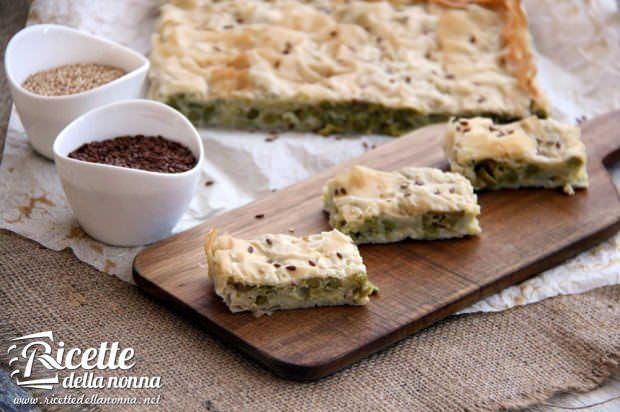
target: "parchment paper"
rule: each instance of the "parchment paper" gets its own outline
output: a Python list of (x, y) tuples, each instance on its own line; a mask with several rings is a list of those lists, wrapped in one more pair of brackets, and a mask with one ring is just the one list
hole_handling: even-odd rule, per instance
[[(525, 0), (524, 5), (528, 14), (537, 52), (540, 85), (553, 103), (553, 118), (572, 123), (583, 116), (591, 117), (620, 107), (620, 14), (617, 1), (550, 0)], [(250, 202), (263, 192), (287, 186), (390, 140), (379, 136), (325, 138), (310, 134), (280, 134), (275, 141), (265, 141), (266, 134), (235, 131), (201, 130), (206, 153), (201, 185), (188, 211), (173, 231), (178, 232), (195, 225), (207, 218)], [(12, 114), (4, 156), (0, 171), (0, 227), (21, 234), (55, 250), (70, 247), (79, 259), (126, 281), (131, 281), (131, 263), (139, 248), (118, 248), (105, 245), (91, 239), (79, 228), (66, 201), (52, 163), (32, 151), (17, 116)], [(36, 0), (32, 6), (28, 24), (45, 23), (64, 24), (112, 39), (147, 54), (157, 10), (158, 1), (136, 0), (128, 1)], [(564, 264), (479, 302), (462, 312), (495, 311), (538, 301), (550, 296), (583, 292), (600, 286), (620, 283), (620, 234)], [(620, 166), (613, 170), (615, 183), (620, 184)]]

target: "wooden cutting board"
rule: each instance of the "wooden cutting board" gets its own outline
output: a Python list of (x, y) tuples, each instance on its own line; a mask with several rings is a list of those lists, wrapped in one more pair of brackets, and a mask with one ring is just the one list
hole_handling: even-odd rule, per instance
[[(554, 190), (515, 190), (480, 194), (482, 236), (467, 239), (425, 242), (413, 241), (384, 245), (368, 245), (360, 248), (370, 278), (382, 291), (365, 307), (333, 307), (279, 312), (255, 319), (251, 314), (231, 314), (213, 290), (211, 281), (207, 279), (202, 245), (204, 236), (210, 227), (245, 238), (265, 233), (285, 233), (293, 227), (297, 236), (329, 230), (326, 217), (322, 211), (321, 188), (325, 181), (338, 170), (354, 163), (391, 171), (406, 166), (447, 166), (440, 144), (443, 126), (430, 126), (389, 142), (347, 163), (325, 171), (307, 180), (266, 196), (246, 206), (213, 218), (194, 228), (148, 247), (137, 256), (134, 263), (134, 280), (144, 290), (204, 324), (206, 330), (255, 359), (282, 377), (298, 380), (317, 379), (347, 366), (491, 294), (549, 268), (613, 235), (620, 227), (620, 199), (605, 166), (620, 158), (620, 110), (587, 122), (583, 127), (583, 138), (588, 148), (590, 188), (571, 197)], [(264, 213), (262, 220), (254, 217)]]

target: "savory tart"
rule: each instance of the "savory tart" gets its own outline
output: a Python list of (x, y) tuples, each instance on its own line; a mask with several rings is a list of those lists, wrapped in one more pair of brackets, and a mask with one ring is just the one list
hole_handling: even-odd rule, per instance
[(369, 132), (396, 135), (430, 123), (446, 121), (452, 116), (488, 116), (501, 121), (511, 121), (532, 115), (547, 116), (548, 105), (536, 83), (536, 73), (526, 19), (519, 0), (434, 0), (350, 1), (311, 0), (173, 0), (163, 5), (152, 43), (149, 96), (177, 108), (196, 124), (241, 128), (276, 129), (314, 131), (323, 134), (346, 132)]
[(467, 177), (472, 183), (475, 189), (495, 189), (529, 187), (555, 188), (561, 186), (566, 194), (574, 194), (574, 188), (586, 188), (588, 184), (588, 177), (586, 169), (586, 149), (580, 138), (580, 129), (572, 125), (562, 124), (553, 120), (542, 120), (532, 116), (521, 121), (505, 125), (494, 124), (492, 120), (484, 118), (461, 119), (451, 121), (446, 135), (445, 150), (450, 162), (451, 170)]
[(253, 240), (245, 240), (226, 235), (217, 236), (216, 230), (212, 230), (206, 235), (205, 246), (209, 276), (213, 279), (215, 291), (224, 301), (232, 312), (250, 311), (257, 315), (268, 314), (276, 310), (335, 305), (366, 305), (370, 297), (377, 289), (367, 278), (366, 269), (358, 249), (349, 236), (335, 230), (301, 238), (282, 234), (265, 234)]
[(438, 239), (459, 237), (479, 234), (481, 230), (477, 218), (480, 212), (477, 198), (469, 181), (460, 175), (431, 168), (411, 167), (395, 172), (384, 172), (361, 166), (355, 166), (340, 173), (328, 181), (323, 189), (324, 207), (329, 214), (329, 222), (332, 227), (350, 235), (356, 243), (383, 243), (400, 241), (407, 238), (416, 239)]

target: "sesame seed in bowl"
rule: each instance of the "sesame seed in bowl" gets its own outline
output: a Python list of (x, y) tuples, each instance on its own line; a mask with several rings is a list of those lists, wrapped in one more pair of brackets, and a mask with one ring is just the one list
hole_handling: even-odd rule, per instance
[(39, 71), (28, 76), (21, 86), (32, 93), (44, 96), (59, 96), (75, 94), (96, 88), (119, 78), (126, 74), (126, 71), (120, 68), (108, 65), (90, 63), (86, 64), (72, 64), (59, 66), (48, 70)]

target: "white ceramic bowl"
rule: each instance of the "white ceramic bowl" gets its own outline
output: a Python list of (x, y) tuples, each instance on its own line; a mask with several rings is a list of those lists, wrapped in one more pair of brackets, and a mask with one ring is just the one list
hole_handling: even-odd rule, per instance
[[(183, 115), (162, 103), (146, 100), (130, 100), (113, 103), (93, 110), (77, 118), (61, 131), (53, 146), (55, 163), (64, 191), (78, 221), (84, 230), (95, 239), (116, 246), (134, 246), (147, 244), (166, 237), (187, 208), (197, 185), (204, 156), (201, 139), (194, 127)], [(150, 136), (159, 135), (182, 144), (189, 148), (198, 160), (197, 165), (190, 170), (182, 173), (159, 173), (70, 159), (68, 154), (83, 144), (121, 136), (139, 134)]]
[[(31, 143), (36, 151), (49, 158), (53, 158), (52, 145), (57, 135), (71, 120), (93, 108), (115, 101), (143, 97), (145, 90), (145, 79), (149, 66), (148, 60), (140, 54), (128, 48), (96, 36), (63, 26), (46, 24), (30, 26), (20, 31), (10, 41), (5, 52), (5, 68), (13, 100)], [(29, 92), (20, 85), (30, 74), (64, 65), (77, 63), (93, 63), (111, 65), (125, 70), (127, 74), (118, 79), (94, 89), (72, 95), (58, 96), (42, 96)]]

